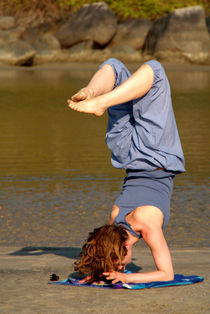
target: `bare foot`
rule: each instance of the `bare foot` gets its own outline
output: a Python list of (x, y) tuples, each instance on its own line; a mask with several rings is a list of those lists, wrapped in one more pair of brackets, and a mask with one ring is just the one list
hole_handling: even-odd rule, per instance
[(98, 116), (102, 116), (106, 109), (103, 103), (100, 102), (101, 98), (100, 96), (94, 98), (76, 102), (77, 101), (69, 100), (67, 101), (69, 105), (70, 108), (76, 111), (81, 112), (92, 114)]
[(71, 100), (75, 102), (79, 102), (80, 101), (89, 99), (93, 97), (94, 97), (94, 92), (92, 88), (86, 87), (84, 88), (81, 89), (81, 90), (71, 97)]

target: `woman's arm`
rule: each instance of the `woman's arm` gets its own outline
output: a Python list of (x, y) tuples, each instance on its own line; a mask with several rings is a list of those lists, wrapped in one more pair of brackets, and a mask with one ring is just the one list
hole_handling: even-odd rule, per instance
[[(154, 73), (152, 68), (148, 65), (144, 64), (130, 77), (122, 84), (116, 88), (106, 93), (96, 97), (81, 101), (77, 102), (73, 99), (68, 101), (70, 108), (77, 111), (82, 112), (94, 114), (97, 116), (101, 116), (105, 111), (107, 109), (112, 106), (127, 102), (128, 101), (136, 99), (144, 95), (149, 91), (153, 84), (154, 78)], [(97, 86), (97, 80), (94, 80), (94, 81)]]
[[(129, 274), (117, 272), (113, 272), (105, 273), (108, 279), (113, 280), (113, 284), (119, 281), (126, 282), (143, 282), (160, 281), (164, 281), (173, 280), (174, 274), (172, 262), (170, 252), (161, 228), (162, 224), (163, 217), (162, 213), (159, 209), (152, 206), (144, 206), (136, 209), (127, 220), (136, 230), (140, 231), (145, 242), (149, 247), (151, 251), (157, 270), (151, 272), (143, 273), (133, 273)], [(114, 208), (115, 210), (118, 208)], [(113, 211), (113, 215), (115, 214)]]
[(112, 284), (120, 281), (124, 283), (143, 283), (157, 281), (168, 281), (174, 279), (174, 273), (170, 253), (166, 241), (162, 232), (162, 230), (150, 230), (146, 236), (144, 233), (143, 237), (145, 241), (150, 248), (157, 268), (157, 270), (151, 272), (139, 273), (132, 273), (128, 274), (119, 272), (108, 272), (104, 274), (108, 280), (112, 280)]
[(145, 242), (149, 247), (151, 251), (157, 270), (151, 273), (152, 277), (156, 280), (173, 280), (174, 278), (174, 273), (173, 268), (172, 261), (169, 249), (162, 230), (159, 226), (151, 226), (148, 228), (149, 229), (142, 232), (142, 236)]
[(148, 228), (142, 232), (142, 236), (145, 242), (149, 247), (151, 251), (157, 270), (151, 272), (145, 273), (128, 274), (128, 280), (131, 280), (131, 282), (140, 282), (163, 281), (174, 280), (174, 274), (171, 257), (169, 249), (162, 231), (162, 229), (157, 226), (155, 228), (154, 226)]

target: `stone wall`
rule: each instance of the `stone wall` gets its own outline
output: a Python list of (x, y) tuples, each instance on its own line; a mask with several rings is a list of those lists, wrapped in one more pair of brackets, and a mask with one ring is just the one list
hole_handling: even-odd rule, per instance
[(33, 65), (42, 63), (80, 61), (88, 62), (93, 61), (100, 62), (109, 57), (116, 57), (128, 62), (141, 62), (151, 58), (155, 58), (162, 61), (175, 62), (187, 62), (201, 64), (210, 64), (210, 54), (209, 17), (205, 17), (202, 7), (198, 6), (184, 8), (175, 10), (170, 14), (159, 19), (153, 22), (149, 20), (143, 19), (130, 20), (120, 24), (117, 22), (116, 18), (105, 3), (101, 2), (90, 5), (85, 5), (72, 16), (61, 23), (50, 25), (42, 25), (39, 27), (29, 28), (22, 25), (18, 27), (18, 22), (11, 16), (4, 16), (0, 17), (0, 63), (15, 65)]

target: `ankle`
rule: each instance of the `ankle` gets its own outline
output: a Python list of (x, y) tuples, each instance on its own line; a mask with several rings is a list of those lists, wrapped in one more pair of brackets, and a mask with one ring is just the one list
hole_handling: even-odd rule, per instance
[(105, 93), (104, 95), (97, 96), (97, 102), (98, 106), (100, 109), (101, 110), (104, 112), (109, 108), (109, 106), (107, 102), (107, 98)]
[(113, 102), (112, 96), (110, 92), (109, 92), (105, 94), (104, 94), (98, 97), (100, 97), (99, 105), (100, 103), (101, 109), (102, 107), (104, 111), (108, 109), (110, 107), (114, 105)]

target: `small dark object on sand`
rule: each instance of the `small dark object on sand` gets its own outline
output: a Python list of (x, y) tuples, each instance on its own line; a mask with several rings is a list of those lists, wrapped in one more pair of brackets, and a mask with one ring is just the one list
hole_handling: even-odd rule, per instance
[(53, 273), (54, 274), (50, 275), (50, 281), (58, 281), (59, 280), (59, 276), (57, 276), (57, 275)]

